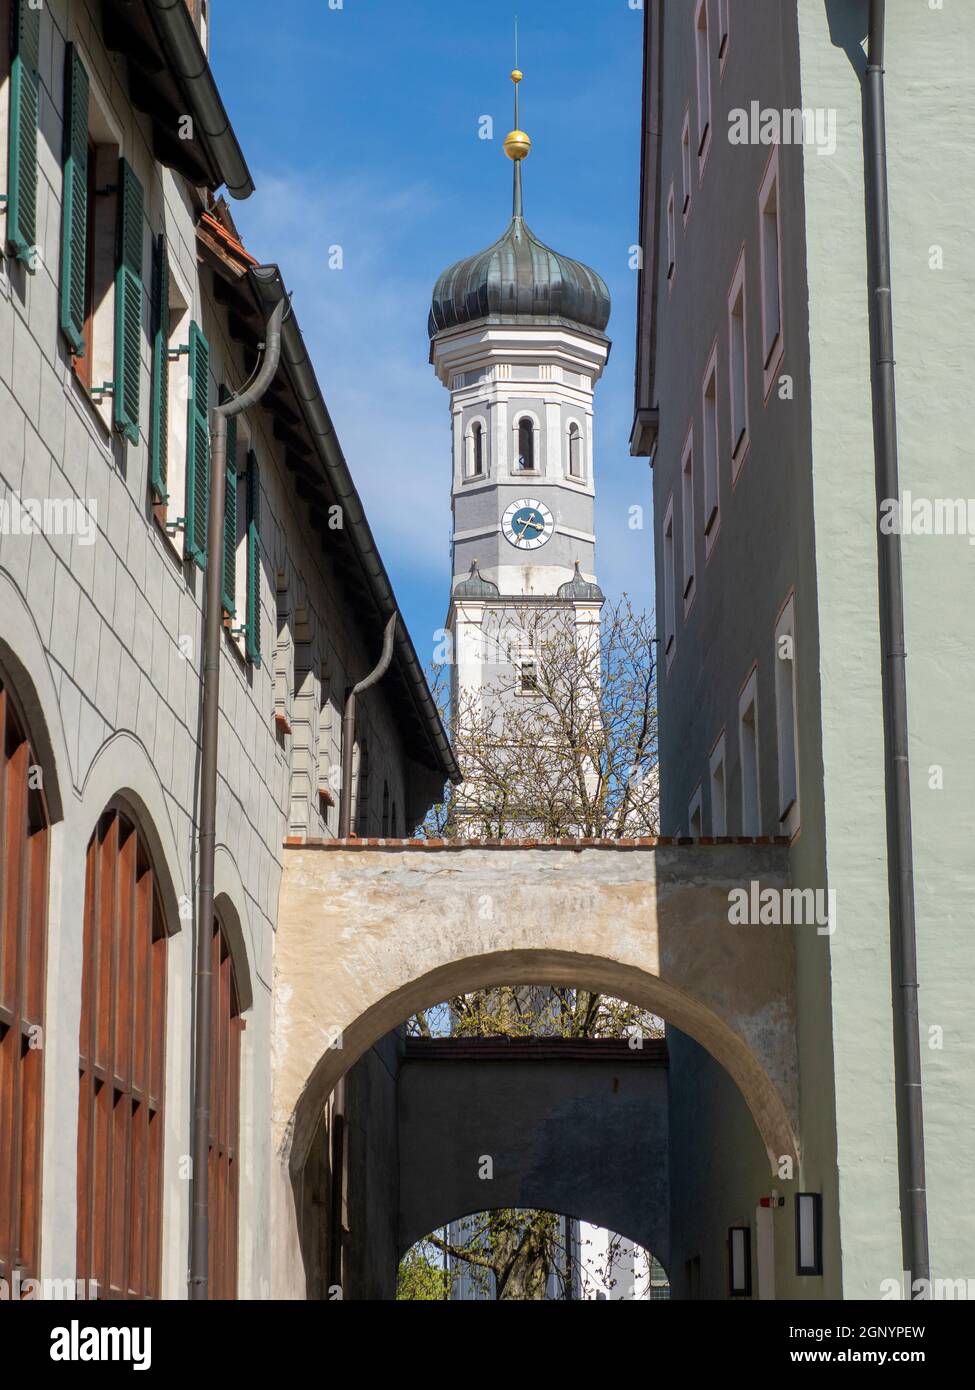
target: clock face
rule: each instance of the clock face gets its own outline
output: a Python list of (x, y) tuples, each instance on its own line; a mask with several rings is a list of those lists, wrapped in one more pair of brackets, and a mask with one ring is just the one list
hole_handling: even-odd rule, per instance
[(538, 549), (548, 541), (554, 532), (555, 522), (551, 511), (537, 499), (523, 498), (512, 503), (506, 510), (502, 518), (501, 529), (509, 543), (520, 549), (527, 550)]

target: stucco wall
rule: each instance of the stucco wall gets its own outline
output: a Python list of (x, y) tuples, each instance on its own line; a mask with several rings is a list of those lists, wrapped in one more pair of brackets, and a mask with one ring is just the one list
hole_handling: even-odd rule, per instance
[[(10, 259), (0, 265), (0, 496), (84, 501), (98, 522), (93, 545), (74, 534), (0, 534), (0, 669), (25, 708), (59, 820), (52, 836), (46, 1013), (41, 1274), (59, 1278), (75, 1274), (75, 1175), (85, 850), (100, 814), (112, 798), (121, 798), (153, 846), (154, 868), (162, 883), (169, 931), (165, 1118), (163, 1288), (166, 1297), (186, 1296), (193, 916), (196, 888), (194, 813), (198, 772), (202, 578), (154, 523), (149, 505), (147, 443), (150, 391), (148, 330), (151, 238), (164, 230), (175, 271), (191, 290), (190, 316), (200, 322), (211, 344), (211, 400), (223, 379), (239, 386), (246, 373), (212, 295), (212, 274), (198, 269), (193, 210), (183, 181), (153, 161), (150, 124), (129, 103), (124, 60), (102, 45), (98, 5), (81, 0), (49, 0), (42, 9), (38, 216), (39, 262), (35, 276)], [(261, 592), (265, 662), (260, 669), (245, 664), (228, 636), (221, 671), (217, 887), (228, 929), (239, 937), (240, 984), (249, 1001), (242, 1049), (240, 1195), (240, 1291), (257, 1296), (268, 1290), (271, 949), (291, 788), (291, 739), (276, 736), (272, 721), (277, 572), (286, 574), (291, 606), (306, 605), (317, 652), (331, 670), (333, 699), (371, 664), (337, 582), (294, 494), (267, 414), (249, 417), (262, 468), (263, 543)], [(64, 43), (79, 41), (97, 98), (109, 113), (146, 194), (140, 441), (133, 447), (110, 435), (74, 376), (58, 320)], [(378, 691), (362, 708), (363, 728), (370, 738), (374, 827), (378, 830), (383, 779), (403, 808), (403, 762), (393, 714)], [(9, 84), (0, 65), (0, 107), (6, 107)], [(326, 834), (315, 800), (311, 830)], [(326, 771), (335, 748), (321, 749)]]

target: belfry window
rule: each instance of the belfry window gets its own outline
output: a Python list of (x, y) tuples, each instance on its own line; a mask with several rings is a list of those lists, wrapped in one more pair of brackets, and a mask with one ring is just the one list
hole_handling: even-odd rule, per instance
[(578, 423), (572, 422), (569, 427), (568, 442), (568, 452), (569, 474), (573, 479), (583, 480), (585, 475), (584, 470), (582, 446), (582, 436)]
[(534, 471), (536, 466), (535, 461), (534, 430), (533, 423), (530, 418), (524, 417), (519, 421), (518, 430), (518, 470), (523, 471)]
[(470, 447), (468, 473), (470, 477), (479, 477), (484, 475), (484, 429), (480, 421), (476, 421), (473, 425), (470, 437)]

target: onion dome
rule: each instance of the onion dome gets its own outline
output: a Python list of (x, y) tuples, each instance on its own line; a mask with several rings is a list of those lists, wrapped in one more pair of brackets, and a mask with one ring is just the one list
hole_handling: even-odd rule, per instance
[(573, 578), (560, 586), (557, 592), (557, 598), (576, 601), (604, 602), (604, 595), (598, 584), (585, 580), (581, 574), (578, 559), (575, 563)]
[(474, 600), (487, 600), (498, 597), (500, 592), (498, 586), (494, 583), (485, 579), (481, 574), (479, 568), (479, 562), (475, 559), (471, 566), (469, 576), (458, 584), (453, 594), (454, 598)]
[(495, 323), (566, 322), (602, 335), (609, 321), (611, 304), (608, 288), (600, 276), (585, 264), (560, 254), (545, 245), (529, 229), (521, 216), (515, 215), (503, 236), (486, 250), (456, 263), (439, 277), (434, 292), (428, 327), (431, 339), (445, 330), (480, 321)]
[(490, 247), (451, 266), (439, 277), (434, 290), (428, 328), (430, 338), (457, 327), (478, 322), (527, 324), (531, 323), (568, 324), (603, 336), (611, 313), (611, 298), (606, 284), (595, 270), (546, 246), (529, 229), (523, 218), (521, 167), (531, 148), (531, 138), (519, 128), (517, 90), (523, 75), (517, 68), (512, 74), (516, 92), (515, 127), (504, 140), (504, 151), (514, 164), (513, 219), (504, 234)]

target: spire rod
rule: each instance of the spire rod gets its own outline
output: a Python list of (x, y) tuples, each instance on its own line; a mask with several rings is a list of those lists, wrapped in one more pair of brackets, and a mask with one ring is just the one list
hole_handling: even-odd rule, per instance
[(518, 65), (518, 20), (516, 15), (515, 20), (515, 66), (511, 73), (511, 79), (514, 85), (514, 128), (505, 139), (504, 144), (505, 153), (514, 162), (513, 181), (513, 218), (521, 220), (523, 215), (521, 163), (531, 150), (531, 141), (528, 135), (520, 129), (519, 85), (524, 77)]

